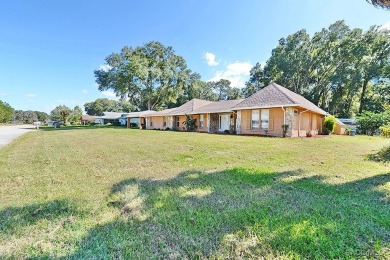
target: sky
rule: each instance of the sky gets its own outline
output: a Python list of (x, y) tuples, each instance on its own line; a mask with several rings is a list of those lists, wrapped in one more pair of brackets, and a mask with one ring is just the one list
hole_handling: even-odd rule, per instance
[(65, 105), (72, 107), (103, 97), (116, 98), (112, 92), (99, 92), (95, 83), (94, 70), (104, 67), (105, 57), (127, 45), (133, 47), (140, 46), (150, 41), (159, 41), (167, 46), (172, 46), (177, 54), (183, 56), (191, 70), (199, 73), (205, 81), (223, 78), (229, 79), (235, 87), (243, 87), (249, 76), (249, 69), (258, 62), (263, 63), (270, 57), (272, 49), (276, 47), (280, 38), (285, 37), (301, 29), (306, 29), (310, 36), (338, 20), (344, 20), (352, 28), (361, 28), (366, 30), (374, 24), (390, 28), (390, 11), (375, 8), (363, 0), (277, 0), (273, 1), (257, 0), (225, 1), (215, 0), (179, 0), (163, 1), (75, 0), (0, 0), (0, 100), (7, 102), (15, 109), (44, 111), (49, 113), (56, 105)]

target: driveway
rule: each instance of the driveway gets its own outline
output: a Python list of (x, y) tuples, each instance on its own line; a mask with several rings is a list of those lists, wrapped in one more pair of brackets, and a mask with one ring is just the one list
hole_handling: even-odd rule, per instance
[(35, 129), (35, 126), (31, 125), (18, 125), (14, 126), (0, 126), (0, 148), (1, 148), (13, 141), (13, 140), (26, 133)]

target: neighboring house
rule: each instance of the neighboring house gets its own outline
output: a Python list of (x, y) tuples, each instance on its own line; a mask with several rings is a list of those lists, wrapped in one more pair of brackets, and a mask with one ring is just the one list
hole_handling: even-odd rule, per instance
[[(104, 115), (103, 116), (99, 116), (95, 118), (95, 123), (101, 124), (102, 125), (110, 123), (114, 125), (122, 124), (120, 123), (120, 119), (122, 119), (123, 122), (123, 116), (126, 114), (115, 112), (103, 112)], [(125, 122), (124, 126), (126, 124)]]
[[(235, 133), (243, 135), (258, 135), (283, 136), (283, 125), (288, 125), (287, 136), (292, 137), (302, 137), (308, 134), (315, 135), (319, 134), (322, 130), (324, 119), (327, 113), (303, 97), (277, 84), (273, 83), (245, 99), (241, 99), (215, 102), (196, 99), (189, 101), (181, 106), (156, 112), (146, 110), (144, 115), (136, 114), (131, 118), (137, 118), (144, 123), (146, 129), (164, 129), (168, 128), (182, 131), (186, 129), (185, 122), (187, 115), (196, 120), (197, 131), (210, 133), (225, 132)], [(130, 123), (128, 118), (128, 128)]]
[(338, 135), (342, 135), (346, 134), (346, 126), (342, 121), (341, 122), (339, 118), (338, 120), (337, 118), (336, 123), (333, 133)]
[(80, 121), (82, 125), (86, 125), (85, 124), (94, 122), (96, 118), (96, 116), (83, 115), (80, 117)]
[(287, 137), (303, 137), (309, 132), (313, 135), (319, 134), (322, 130), (324, 118), (328, 113), (315, 105), (302, 96), (291, 91), (275, 83), (271, 83), (270, 85), (260, 90), (232, 108), (237, 114), (236, 130), (237, 134), (261, 135), (282, 136), (283, 132), (282, 125), (288, 125)]

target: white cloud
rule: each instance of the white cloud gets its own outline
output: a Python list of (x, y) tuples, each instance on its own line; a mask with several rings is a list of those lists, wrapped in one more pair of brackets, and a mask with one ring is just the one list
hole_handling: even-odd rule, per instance
[(237, 61), (237, 62), (229, 64), (227, 66), (226, 70), (216, 72), (213, 78), (212, 78), (207, 81), (217, 81), (221, 79), (226, 79), (230, 81), (231, 81), (231, 86), (241, 88), (245, 86), (245, 82), (247, 81), (250, 74), (250, 70), (252, 67), (251, 63), (246, 62), (241, 62)]
[(115, 93), (111, 91), (102, 91), (101, 93), (105, 96), (115, 98), (117, 97)]
[(25, 97), (33, 98), (37, 96), (36, 95), (35, 93), (28, 93), (24, 95), (26, 96)]
[(87, 89), (83, 89), (82, 92), (84, 94), (88, 94), (88, 90)]
[(390, 30), (390, 21), (387, 21), (387, 22), (383, 24), (380, 28), (380, 29), (385, 30)]
[(219, 64), (216, 60), (216, 58), (215, 54), (214, 54), (210, 52), (206, 52), (204, 56), (204, 58), (206, 61), (208, 65), (213, 66), (217, 66)]
[(111, 69), (113, 68), (109, 65), (107, 64), (103, 64), (105, 65), (101, 65), (99, 68), (99, 70), (104, 70), (102, 71), (107, 72)]

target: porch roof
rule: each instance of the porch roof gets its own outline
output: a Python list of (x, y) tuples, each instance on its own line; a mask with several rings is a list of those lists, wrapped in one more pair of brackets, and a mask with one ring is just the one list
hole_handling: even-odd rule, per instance
[(226, 100), (214, 102), (211, 103), (201, 107), (187, 114), (198, 114), (217, 113), (232, 112), (232, 107), (233, 107), (243, 101), (245, 99), (238, 99), (234, 100)]

